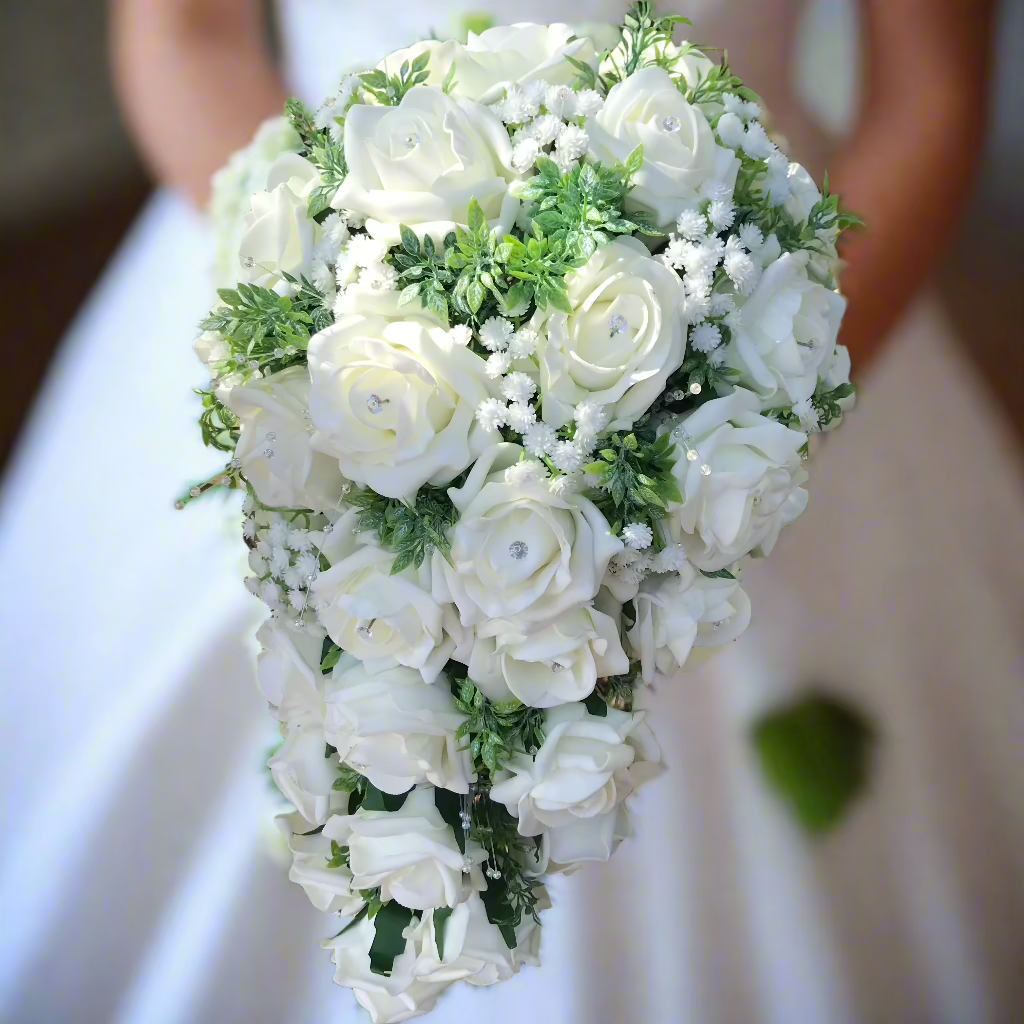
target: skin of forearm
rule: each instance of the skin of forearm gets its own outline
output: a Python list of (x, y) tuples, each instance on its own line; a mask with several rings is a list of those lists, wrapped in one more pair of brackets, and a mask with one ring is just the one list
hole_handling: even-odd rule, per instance
[(868, 226), (845, 234), (840, 254), (848, 262), (840, 281), (849, 303), (841, 340), (850, 348), (854, 366), (862, 371), (880, 350), (890, 329), (928, 277), (956, 227), (973, 180), (982, 140), (983, 110), (970, 109), (961, 94), (935, 92), (886, 105), (867, 115), (832, 175), (830, 185), (841, 197), (843, 207), (860, 215)]
[(286, 93), (268, 52), (257, 5), (246, 0), (204, 4), (187, 0), (117, 0), (112, 13), (115, 76), (124, 111), (145, 160), (159, 179), (180, 190), (200, 205), (208, 196), (210, 176), (234, 150), (248, 142), (259, 122), (282, 109)]

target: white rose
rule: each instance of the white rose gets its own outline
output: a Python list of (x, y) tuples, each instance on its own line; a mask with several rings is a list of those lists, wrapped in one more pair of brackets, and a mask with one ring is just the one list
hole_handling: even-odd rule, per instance
[(445, 484), (469, 465), (497, 436), (478, 425), (474, 413), (482, 400), (497, 395), (497, 385), (486, 377), (485, 362), (465, 346), (458, 344), (431, 315), (397, 309), (397, 296), (360, 296), (355, 308), (309, 341), (308, 362), (312, 383), (310, 407), (314, 428), (312, 446), (337, 458), (342, 472), (350, 479), (389, 497), (411, 499), (423, 483)]
[(457, 711), (445, 675), (439, 675), (436, 686), (424, 686), (419, 672), (399, 666), (371, 676), (363, 664), (346, 654), (335, 668), (331, 694), (327, 697), (325, 733), (328, 742), (337, 749), (339, 758), (367, 778), (377, 789), (390, 794), (406, 793), (415, 784), (427, 782), (452, 792), (467, 793), (472, 767), (468, 751), (454, 734), (466, 718)]
[(505, 805), (510, 814), (518, 818), (518, 832), (525, 836), (544, 835), (545, 859), (563, 865), (590, 859), (608, 859), (624, 829), (620, 805), (639, 783), (656, 773), (659, 753), (641, 712), (627, 713), (608, 707), (606, 717), (591, 716), (583, 704), (568, 704), (547, 711), (545, 718), (545, 741), (534, 757), (516, 755), (496, 777), (489, 798)]
[(438, 996), (448, 986), (449, 982), (427, 982), (414, 980), (411, 973), (416, 955), (411, 929), (406, 941), (406, 948), (395, 960), (390, 977), (372, 971), (369, 952), (376, 936), (376, 924), (365, 917), (322, 944), (330, 951), (336, 967), (334, 978), (335, 983), (352, 989), (356, 1000), (368, 1013), (372, 1024), (396, 1024), (427, 1013), (434, 1007)]
[(648, 683), (654, 682), (656, 672), (672, 677), (690, 658), (694, 648), (708, 649), (721, 646), (737, 638), (750, 623), (750, 601), (736, 580), (707, 577), (686, 564), (676, 575), (650, 577), (642, 583), (634, 600), (636, 620), (627, 637), (632, 655), (640, 660), (642, 679)]
[(254, 194), (243, 220), (245, 230), (239, 246), (240, 279), (290, 295), (295, 289), (281, 275), (287, 273), (296, 278), (309, 274), (321, 229), (308, 215), (309, 194), (319, 181), (319, 173), (313, 164), (294, 153), (286, 153), (275, 161), (268, 174), (266, 190)]
[(611, 417), (610, 429), (628, 429), (650, 406), (664, 388), (666, 379), (683, 361), (686, 342), (685, 326), (680, 313), (685, 295), (679, 275), (651, 256), (644, 245), (634, 238), (621, 238), (596, 250), (583, 267), (569, 274), (566, 281), (573, 314), (554, 312), (538, 318), (537, 325), (544, 325), (538, 351), (543, 420), (558, 428), (573, 420), (573, 407), (585, 398), (603, 405)]
[(321, 833), (315, 834), (289, 833), (289, 846), (293, 858), (288, 878), (302, 887), (316, 909), (346, 917), (356, 914), (362, 909), (365, 901), (352, 887), (352, 875), (347, 866), (327, 867), (333, 856), (331, 841)]
[[(757, 395), (739, 387), (731, 395), (707, 402), (683, 420), (681, 426), (695, 445), (698, 456), (693, 462), (686, 458), (686, 442), (678, 442), (674, 473), (685, 502), (672, 506), (666, 523), (672, 540), (682, 543), (691, 562), (699, 568), (717, 571), (755, 550), (767, 555), (771, 551), (783, 526), (797, 518), (807, 505), (807, 493), (801, 486), (807, 478), (799, 453), (808, 436), (761, 415)], [(703, 473), (705, 465), (711, 468), (709, 476)]]
[(439, 600), (452, 600), (457, 605), (463, 625), (477, 625), (490, 618), (509, 619), (519, 628), (549, 620), (572, 607), (589, 603), (596, 595), (610, 558), (623, 547), (596, 506), (581, 494), (557, 498), (544, 482), (507, 484), (503, 470), (518, 460), (523, 449), (514, 444), (497, 444), (481, 454), (463, 487), (448, 491), (461, 516), (451, 533), (451, 564), (434, 552), (434, 590)]
[(285, 117), (279, 116), (263, 122), (248, 145), (231, 156), (226, 165), (212, 177), (209, 211), (216, 249), (215, 278), (218, 287), (234, 287), (239, 279), (239, 247), (244, 230), (243, 217), (250, 208), (252, 194), (265, 188), (268, 173), (275, 160), (284, 152), (296, 152), (302, 147), (298, 135)]
[(754, 292), (741, 304), (742, 320), (726, 350), (726, 365), (739, 371), (741, 384), (760, 395), (763, 409), (792, 405), (810, 398), (815, 390), (821, 365), (833, 355), (846, 301), (841, 295), (811, 280), (807, 275), (808, 252), (800, 251), (786, 254), (765, 269)]
[(326, 710), (325, 697), (331, 686), (331, 680), (320, 673), (318, 657), (310, 644), (295, 643), (294, 634), (272, 621), (263, 625), (256, 635), (264, 649), (258, 660), (258, 673), (260, 684), (271, 703), (277, 702), (275, 715), (281, 721), (284, 740), (267, 763), (273, 780), (281, 793), (307, 821), (321, 825), (333, 811), (340, 809), (348, 798), (332, 789), (340, 767), (336, 756), (324, 757), (327, 742), (324, 730)]
[[(463, 877), (464, 859), (453, 832), (435, 806), (433, 787), (420, 787), (410, 793), (398, 811), (368, 811), (361, 807), (353, 815), (335, 815), (325, 825), (323, 835), (348, 848), (354, 889), (360, 890), (380, 887), (383, 902), (394, 898), (402, 906), (417, 910), (454, 906), (468, 897), (472, 890), (485, 888), (477, 865), (469, 876)], [(467, 856), (478, 861), (487, 858), (484, 851), (471, 851), (467, 844)]]
[(540, 927), (526, 914), (516, 932), (517, 945), (514, 949), (509, 948), (499, 928), (488, 920), (485, 906), (479, 895), (475, 893), (454, 909), (446, 921), (440, 948), (432, 914), (424, 914), (412, 938), (419, 954), (412, 968), (413, 977), (428, 983), (464, 981), (471, 985), (486, 986), (507, 980), (516, 974), (523, 963), (538, 965)]
[(560, 23), (545, 25), (530, 23), (518, 23), (513, 25), (492, 27), (479, 34), (470, 31), (464, 51), (456, 60), (456, 92), (473, 97), (482, 103), (491, 103), (501, 99), (504, 92), (515, 86), (523, 86), (535, 81), (542, 81), (550, 85), (572, 85), (579, 72), (566, 58), (571, 56), (596, 68), (596, 53), (592, 39), (577, 32), (572, 26)]
[(739, 163), (733, 152), (718, 145), (705, 115), (686, 101), (672, 77), (660, 67), (647, 66), (613, 86), (601, 111), (586, 120), (586, 131), (590, 140), (590, 156), (604, 164), (623, 162), (638, 145), (643, 145), (644, 165), (634, 177), (634, 186), (630, 193), (631, 202), (652, 213), (658, 227), (668, 231), (681, 212), (695, 201), (699, 187), (714, 178), (730, 185), (734, 182)]
[(525, 634), (501, 620), (491, 620), (478, 627), (468, 666), (470, 679), (492, 700), (506, 700), (513, 697), (532, 707), (545, 708), (585, 699), (593, 691), (598, 679), (628, 671), (629, 661), (622, 648), (616, 620), (592, 607), (576, 607), (564, 612), (535, 632)]
[(309, 418), (310, 384), (307, 368), (295, 365), (268, 377), (234, 387), (224, 396), (225, 404), (239, 417), (241, 433), (234, 454), (261, 502), (274, 507), (307, 508), (320, 511), (336, 506), (344, 482), (336, 460), (311, 448)]
[(433, 683), (464, 635), (454, 608), (439, 603), (432, 595), (432, 564), (427, 558), (418, 569), (411, 566), (396, 575), (390, 574), (395, 556), (372, 542), (375, 535), (356, 533), (358, 512), (349, 509), (334, 525), (322, 550), (332, 567), (318, 574), (310, 589), (320, 622), (337, 645), (365, 663), (371, 674), (400, 665), (415, 669), (426, 683)]
[(348, 172), (333, 201), (334, 208), (354, 211), (366, 217), (366, 228), (373, 237), (394, 245), (400, 238), (399, 224), (405, 224), (422, 237), (429, 234), (437, 243), (457, 225), (467, 226), (470, 201), (476, 198), (492, 228), (505, 233), (514, 225), (520, 202), (509, 194), (509, 183), (517, 176), (512, 168), (512, 145), (502, 122), (482, 104), (467, 99), (455, 100), (437, 88), (424, 86), (410, 90), (396, 107), (355, 104), (346, 116), (344, 143)]

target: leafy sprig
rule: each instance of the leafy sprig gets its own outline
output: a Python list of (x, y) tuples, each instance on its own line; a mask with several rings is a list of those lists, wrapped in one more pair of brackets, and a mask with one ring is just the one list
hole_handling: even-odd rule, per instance
[(458, 521), (458, 512), (444, 488), (427, 486), (418, 491), (415, 502), (411, 506), (397, 499), (387, 498), (369, 489), (352, 492), (346, 500), (358, 510), (357, 520), (359, 529), (376, 532), (382, 546), (396, 554), (391, 570), (392, 575), (399, 573), (408, 567), (419, 568), (427, 555), (436, 549), (450, 562), (450, 541), (446, 532)]
[(624, 206), (632, 178), (643, 166), (643, 146), (637, 146), (622, 165), (614, 167), (585, 163), (564, 174), (553, 161), (547, 158), (537, 159), (537, 174), (516, 189), (517, 197), (537, 205), (532, 220), (552, 242), (562, 242), (566, 252), (587, 260), (599, 246), (607, 245), (615, 235), (628, 235), (638, 232), (650, 234), (656, 233), (648, 215), (642, 212), (624, 213)]
[(609, 69), (600, 76), (605, 89), (625, 79), (645, 66), (656, 65), (672, 71), (679, 58), (668, 52), (673, 42), (673, 36), (676, 26), (692, 24), (687, 18), (674, 15), (658, 17), (654, 4), (646, 0), (640, 0), (631, 6), (624, 16), (621, 43), (614, 48), (603, 63)]
[[(667, 515), (667, 503), (683, 501), (672, 471), (674, 463), (675, 447), (668, 432), (656, 437), (652, 428), (646, 427), (625, 435), (615, 433), (607, 440), (594, 461), (584, 466), (584, 471), (592, 477), (600, 488), (594, 496), (595, 503), (612, 525), (612, 532), (617, 534), (624, 524), (636, 522), (652, 526)], [(656, 548), (661, 544), (658, 530), (653, 529)]]
[(455, 734), (458, 740), (468, 740), (475, 768), (480, 772), (496, 773), (515, 753), (532, 754), (543, 744), (544, 710), (526, 706), (517, 700), (491, 702), (468, 678), (449, 673), (456, 706), (467, 717)]
[(204, 445), (223, 451), (233, 451), (240, 436), (240, 429), (238, 417), (223, 405), (212, 391), (195, 388), (195, 393), (200, 396), (203, 410), (198, 419)]
[(229, 346), (231, 365), (224, 370), (238, 372), (247, 378), (254, 368), (266, 373), (275, 372), (295, 363), (302, 363), (310, 336), (333, 322), (333, 316), (324, 303), (324, 296), (305, 278), (297, 279), (286, 273), (284, 278), (297, 289), (293, 297), (283, 296), (262, 286), (242, 282), (234, 289), (218, 289), (221, 304), (200, 323), (200, 330), (217, 332)]
[(388, 75), (386, 71), (378, 69), (361, 73), (358, 76), (364, 88), (379, 104), (397, 106), (411, 89), (426, 82), (429, 76), (427, 69), (430, 53), (426, 51), (417, 56), (412, 62), (403, 61), (397, 74)]
[(310, 194), (308, 210), (310, 218), (318, 217), (328, 209), (338, 188), (347, 174), (347, 165), (342, 146), (333, 140), (329, 131), (317, 127), (309, 110), (298, 99), (288, 99), (285, 108), (285, 116), (299, 136), (303, 146), (302, 154), (316, 166), (320, 173), (320, 182)]
[[(427, 234), (421, 243), (416, 234), (405, 225), (401, 225), (401, 246), (391, 250), (386, 259), (399, 273), (399, 283), (402, 289), (399, 298), (399, 305), (404, 306), (418, 297), (423, 306), (432, 312), (446, 325), (450, 322), (448, 294), (455, 279), (454, 273), (447, 267), (443, 253), (439, 254), (432, 238)], [(449, 234), (445, 240), (446, 251), (455, 241), (454, 234)]]
[(743, 85), (742, 79), (735, 75), (730, 66), (726, 54), (720, 64), (712, 64), (693, 87), (687, 87), (685, 81), (680, 81), (680, 88), (684, 91), (687, 101), (693, 105), (712, 104), (721, 104), (727, 93), (736, 94), (745, 101), (759, 103), (761, 98), (754, 91)]

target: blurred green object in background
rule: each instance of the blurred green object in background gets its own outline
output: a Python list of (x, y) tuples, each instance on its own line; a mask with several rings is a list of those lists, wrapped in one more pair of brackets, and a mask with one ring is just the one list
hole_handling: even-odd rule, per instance
[(792, 703), (767, 713), (754, 723), (751, 735), (762, 771), (770, 786), (775, 789), (809, 833), (816, 835), (827, 833), (839, 823), (866, 785), (875, 733), (871, 724), (857, 709), (833, 696), (811, 691)]

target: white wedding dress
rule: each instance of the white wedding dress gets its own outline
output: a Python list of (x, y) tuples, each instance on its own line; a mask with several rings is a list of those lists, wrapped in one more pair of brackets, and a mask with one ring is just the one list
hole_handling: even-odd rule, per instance
[[(747, 573), (755, 625), (713, 663), (657, 689), (652, 720), (670, 770), (634, 799), (637, 834), (611, 861), (554, 883), (555, 909), (544, 917), (544, 964), (493, 990), (456, 986), (440, 1000), (433, 1021), (694, 1024), (1011, 1024), (1024, 1014), (1024, 638), (1024, 496), (1015, 453), (935, 305), (921, 300), (865, 383), (857, 409), (813, 461), (810, 508), (769, 559)], [(218, 460), (200, 446), (190, 388), (203, 380), (188, 343), (209, 302), (210, 241), (199, 217), (166, 192), (149, 204), (69, 334), (3, 485), (0, 523), (3, 719), (0, 765), (6, 786), (0, 870), (0, 1021), (21, 1024), (314, 1024), (365, 1020), (349, 992), (332, 986), (329, 957), (316, 945), (325, 925), (272, 854), (269, 788), (260, 767), (273, 736), (253, 679), (248, 636), (261, 610), (242, 588), (243, 562), (235, 509), (212, 500), (175, 513), (172, 499)], [(837, 0), (803, 16), (787, 1), (693, 3), (693, 38), (728, 46), (733, 65), (773, 103), (796, 156), (816, 165), (827, 151), (827, 134), (849, 124), (853, 18)], [(828, 685), (870, 711), (881, 732), (872, 790), (835, 834), (818, 844), (807, 841), (759, 780), (746, 735), (751, 718), (809, 681)], [(286, 68), (297, 91), (311, 101), (327, 92), (341, 68), (363, 64), (455, 20), (456, 2), (290, 0), (282, 12)], [(500, 20), (617, 20), (622, 3), (533, 1), (492, 9)]]

